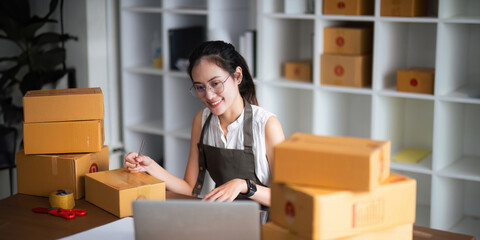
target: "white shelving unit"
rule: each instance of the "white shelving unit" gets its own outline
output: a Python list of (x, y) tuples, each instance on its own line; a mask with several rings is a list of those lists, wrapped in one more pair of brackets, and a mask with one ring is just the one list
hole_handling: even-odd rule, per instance
[[(480, 44), (480, 0), (429, 0), (429, 17), (407, 18), (380, 16), (380, 0), (375, 1), (375, 15), (366, 16), (322, 15), (322, 0), (314, 0), (314, 12), (305, 14), (285, 14), (283, 0), (202, 0), (125, 1), (121, 3), (122, 78), (124, 136), (127, 151), (137, 151), (142, 138), (147, 140), (145, 153), (157, 158), (169, 171), (182, 178), (188, 155), (190, 128), (194, 114), (204, 106), (187, 92), (191, 84), (187, 73), (169, 70), (169, 57), (168, 29), (197, 25), (203, 25), (209, 33), (221, 33), (237, 47), (239, 34), (251, 29), (257, 30), (257, 76), (255, 80), (260, 104), (277, 115), (283, 125), (286, 136), (298, 131), (324, 135), (353, 136), (392, 141), (392, 155), (406, 147), (430, 148), (433, 152), (417, 164), (391, 163), (391, 170), (418, 179), (416, 225), (480, 236)], [(320, 56), (323, 52), (323, 27), (345, 24), (371, 26), (374, 30), (372, 86), (363, 89), (320, 85)], [(396, 70), (410, 66), (435, 67), (435, 87), (433, 95), (396, 92)], [(303, 83), (286, 80), (282, 76), (282, 65), (286, 60), (313, 59), (313, 83)], [(153, 69), (150, 55), (150, 45), (155, 31), (162, 37), (164, 69)]]

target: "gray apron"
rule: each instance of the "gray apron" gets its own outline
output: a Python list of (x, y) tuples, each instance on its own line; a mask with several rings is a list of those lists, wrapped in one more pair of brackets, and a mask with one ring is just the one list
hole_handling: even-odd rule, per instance
[[(244, 131), (244, 150), (219, 148), (204, 144), (203, 140), (206, 129), (208, 129), (212, 115), (212, 113), (208, 116), (202, 129), (200, 140), (198, 144), (197, 143), (199, 154), (199, 172), (196, 184), (192, 193), (196, 196), (201, 192), (204, 182), (206, 170), (207, 170), (217, 186), (219, 186), (235, 178), (244, 179), (251, 179), (258, 185), (264, 186), (257, 177), (255, 171), (255, 161), (252, 148), (253, 144), (252, 123), (252, 108), (248, 101), (244, 100), (245, 107), (244, 112), (243, 133)], [(239, 194), (236, 199), (246, 199), (251, 200), (247, 197)], [(269, 209), (262, 205), (262, 209), (266, 210)]]

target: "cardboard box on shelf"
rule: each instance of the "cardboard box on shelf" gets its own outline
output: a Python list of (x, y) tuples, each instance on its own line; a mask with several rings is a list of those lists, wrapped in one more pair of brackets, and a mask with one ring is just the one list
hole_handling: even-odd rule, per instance
[(344, 137), (319, 136), (303, 133), (295, 133), (281, 143), (275, 146), (275, 163), (273, 167), (273, 182), (336, 188), (366, 191), (372, 191), (379, 187), (384, 180), (390, 175), (390, 141), (376, 141), (362, 138)]
[[(364, 233), (348, 237), (337, 238), (339, 240), (398, 240), (412, 240), (413, 224), (405, 224), (382, 230)], [(312, 238), (304, 238), (299, 236), (285, 228), (278, 225), (273, 222), (268, 222), (262, 225), (262, 240), (307, 240)]]
[(374, 15), (374, 0), (323, 0), (323, 14), (349, 15)]
[(56, 122), (34, 123), (24, 123), (24, 148), (25, 154), (46, 154), (69, 153), (76, 153), (97, 152), (101, 150), (104, 142), (104, 137), (103, 120), (91, 120), (87, 121)]
[(103, 94), (100, 88), (76, 88), (74, 89), (35, 90), (27, 92), (23, 98), (24, 114), (24, 119), (25, 123), (43, 122), (66, 121), (91, 120), (98, 119), (104, 119), (104, 113)]
[(341, 54), (352, 54), (356, 55), (363, 54), (368, 54), (372, 53), (373, 39), (373, 32), (372, 28), (362, 27), (364, 28), (342, 27), (324, 27), (324, 53)]
[(331, 85), (340, 86), (357, 87), (359, 88), (371, 85), (372, 59), (372, 55), (350, 55), (328, 54), (321, 54), (321, 85)]
[(312, 82), (312, 60), (304, 60), (300, 61), (297, 61), (285, 62), (284, 67), (284, 75), (286, 79), (299, 81), (306, 82)]
[(49, 196), (50, 193), (60, 189), (72, 191), (75, 199), (79, 199), (85, 195), (84, 178), (86, 174), (99, 171), (106, 171), (109, 167), (109, 157), (108, 146), (103, 146), (102, 150), (96, 153), (74, 154), (48, 155), (25, 155), (23, 150), (16, 152), (17, 176), (17, 187), (19, 193), (40, 196)]
[(283, 227), (287, 228), (299, 236), (310, 239), (332, 239), (356, 235), (362, 233), (380, 230), (406, 224), (413, 224), (415, 220), (416, 196), (416, 180), (397, 174), (391, 174), (387, 180), (377, 190), (370, 192), (341, 190), (274, 183), (271, 184), (272, 197), (270, 218), (274, 222)]
[(108, 171), (86, 174), (85, 183), (86, 200), (91, 203), (121, 218), (123, 217), (132, 216), (132, 202), (139, 199), (165, 200), (165, 183), (162, 181), (154, 177), (144, 173), (131, 173), (125, 168), (116, 169)]
[(381, 0), (380, 7), (380, 16), (407, 17), (412, 17), (427, 16), (427, 12), (428, 8), (427, 9), (428, 0)]
[(434, 92), (434, 78), (435, 68), (429, 68), (414, 67), (406, 69), (397, 70), (397, 91), (406, 92), (418, 93), (433, 94)]

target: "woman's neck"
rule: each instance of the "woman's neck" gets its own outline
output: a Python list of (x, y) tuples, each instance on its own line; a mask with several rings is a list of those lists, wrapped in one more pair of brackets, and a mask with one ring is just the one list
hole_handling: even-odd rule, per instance
[(239, 95), (234, 102), (231, 107), (227, 110), (221, 115), (217, 116), (219, 117), (220, 125), (224, 128), (225, 128), (233, 122), (237, 120), (243, 112), (244, 106), (243, 98)]

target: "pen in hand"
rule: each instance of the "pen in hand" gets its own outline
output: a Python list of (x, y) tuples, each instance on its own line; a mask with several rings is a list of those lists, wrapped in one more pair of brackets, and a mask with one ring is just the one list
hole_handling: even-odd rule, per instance
[[(140, 155), (141, 156), (144, 146), (144, 141), (143, 138), (140, 146), (140, 148), (136, 157), (137, 159)], [(138, 167), (138, 163), (136, 163), (136, 167)]]

